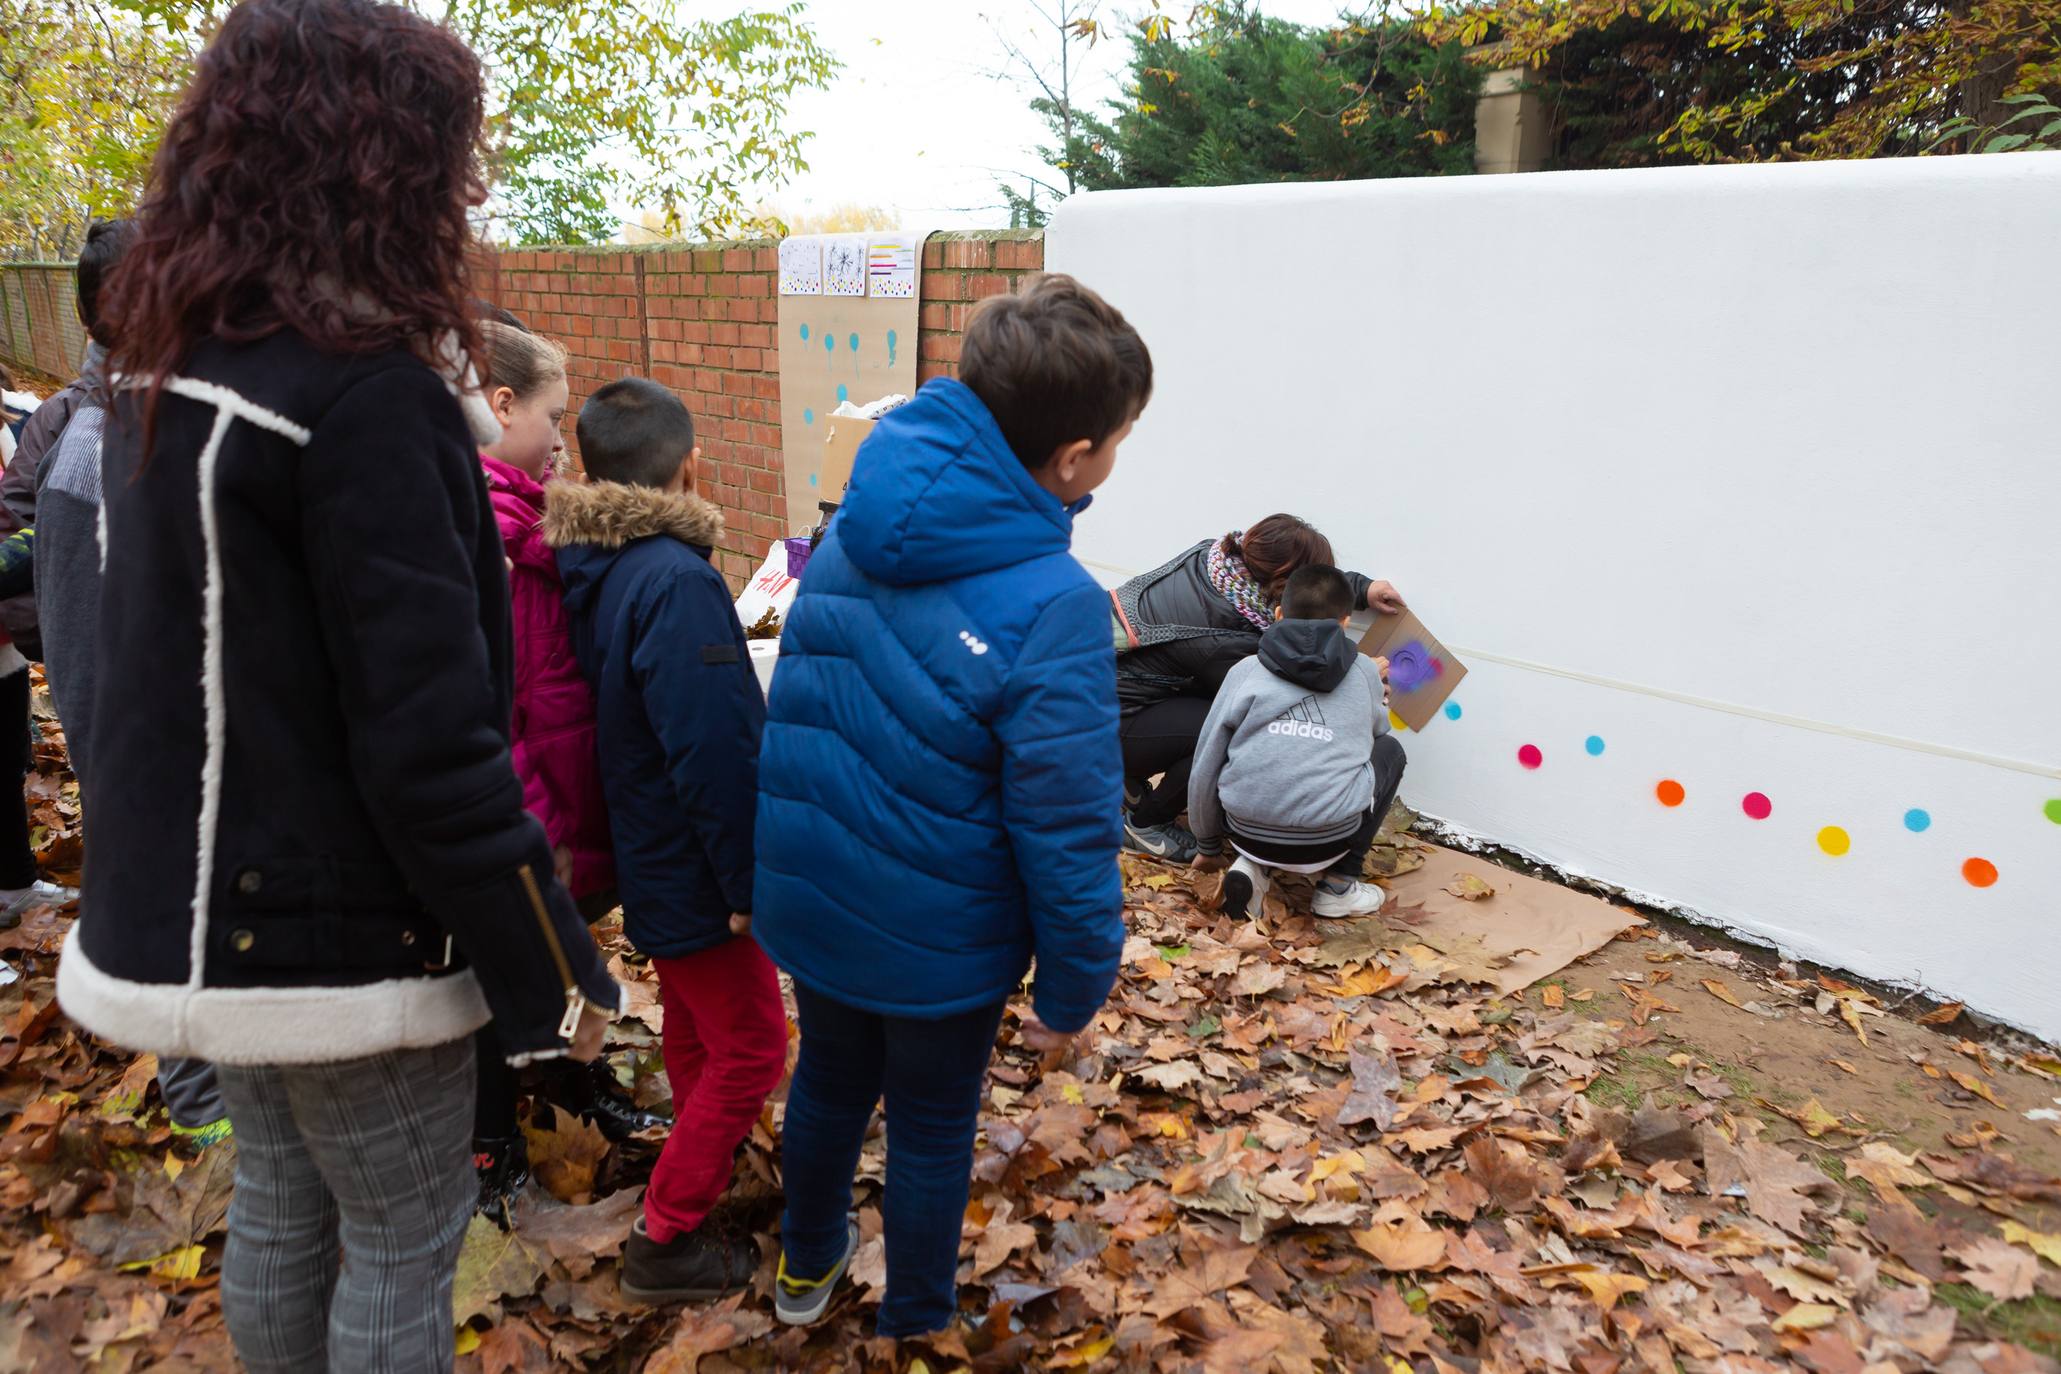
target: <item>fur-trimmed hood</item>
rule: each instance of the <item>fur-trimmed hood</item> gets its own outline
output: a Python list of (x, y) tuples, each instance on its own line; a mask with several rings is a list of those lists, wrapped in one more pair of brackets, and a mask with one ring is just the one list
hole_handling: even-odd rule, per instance
[(608, 482), (578, 483), (570, 480), (547, 483), (542, 530), (546, 544), (555, 549), (587, 544), (614, 551), (637, 539), (662, 534), (700, 548), (713, 548), (724, 530), (724, 516), (715, 506), (688, 492), (670, 493), (651, 488)]

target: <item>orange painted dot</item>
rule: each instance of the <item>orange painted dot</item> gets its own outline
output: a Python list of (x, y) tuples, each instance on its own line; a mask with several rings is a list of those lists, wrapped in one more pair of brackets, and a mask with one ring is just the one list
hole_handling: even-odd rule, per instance
[(1657, 798), (1663, 806), (1673, 807), (1681, 805), (1685, 798), (1685, 788), (1677, 781), (1668, 779), (1660, 782), (1655, 789)]
[(1972, 856), (1962, 864), (1962, 873), (1967, 883), (1980, 888), (1986, 888), (1996, 883), (1998, 879), (1998, 871), (1992, 862), (1982, 858)]

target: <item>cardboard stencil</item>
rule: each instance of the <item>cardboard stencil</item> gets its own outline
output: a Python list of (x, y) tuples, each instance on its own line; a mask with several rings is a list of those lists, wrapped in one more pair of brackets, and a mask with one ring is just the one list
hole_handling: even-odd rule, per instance
[(1391, 710), (1413, 731), (1423, 731), (1465, 676), (1468, 669), (1428, 631), (1414, 613), (1407, 610), (1398, 614), (1379, 614), (1359, 645), (1361, 652), (1372, 657), (1388, 658)]
[(833, 411), (845, 400), (860, 406), (894, 393), (913, 396), (917, 390), (918, 298), (817, 295), (781, 295), (778, 300), (781, 441), (784, 455), (787, 522), (794, 530), (814, 522), (819, 500), (839, 501), (844, 474), (835, 475), (836, 489), (824, 486), (823, 470)]

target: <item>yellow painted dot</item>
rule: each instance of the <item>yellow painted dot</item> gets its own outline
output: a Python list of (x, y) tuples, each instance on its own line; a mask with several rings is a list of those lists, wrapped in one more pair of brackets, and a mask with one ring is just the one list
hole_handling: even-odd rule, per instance
[(1407, 724), (1398, 714), (1391, 710), (1390, 715), (1390, 721), (1393, 728), (1399, 731), (1407, 731), (1409, 728)]
[(1850, 836), (1843, 828), (1836, 826), (1826, 826), (1817, 835), (1818, 846), (1828, 855), (1839, 856), (1846, 854), (1850, 848)]

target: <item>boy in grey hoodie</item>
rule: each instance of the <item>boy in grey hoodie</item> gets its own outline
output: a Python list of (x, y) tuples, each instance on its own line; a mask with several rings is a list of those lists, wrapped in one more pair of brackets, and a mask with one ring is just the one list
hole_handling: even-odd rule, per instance
[(1237, 853), (1224, 879), (1224, 907), (1233, 913), (1256, 918), (1274, 870), (1323, 874), (1313, 898), (1312, 914), (1328, 919), (1376, 913), (1388, 894), (1360, 879), (1365, 857), (1400, 783), (1406, 759), (1402, 746), (1389, 732), (1385, 663), (1358, 653), (1344, 632), (1353, 607), (1352, 585), (1344, 572), (1325, 565), (1307, 565), (1289, 577), (1274, 625), (1263, 634), (1257, 656), (1231, 669), (1216, 697), (1193, 758), (1188, 815), (1201, 852), (1195, 865), (1205, 871), (1225, 868), (1225, 842)]

